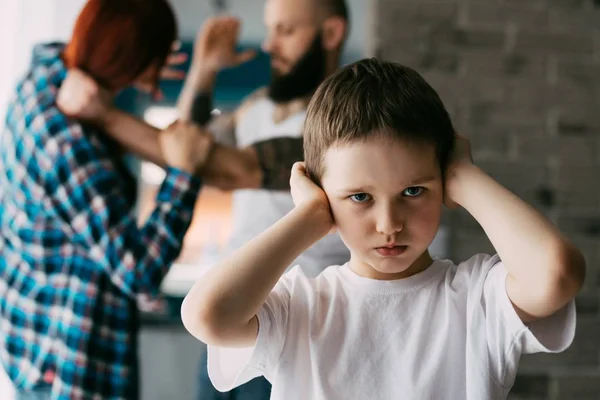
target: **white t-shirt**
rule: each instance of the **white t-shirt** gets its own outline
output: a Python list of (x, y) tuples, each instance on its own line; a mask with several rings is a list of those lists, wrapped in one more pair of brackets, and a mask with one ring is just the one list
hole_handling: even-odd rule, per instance
[(573, 301), (549, 318), (525, 326), (515, 312), (505, 289), (507, 271), (498, 257), (479, 254), (457, 266), (449, 260), (436, 260), (427, 270), (406, 279), (391, 281), (372, 280), (357, 275), (346, 265), (328, 268), (315, 279), (307, 278), (299, 268), (294, 268), (282, 277), (258, 313), (259, 329), (256, 345), (252, 348), (226, 349), (209, 346), (208, 361), (209, 376), (217, 390), (226, 391), (263, 374), (272, 384), (272, 399), (298, 400), (343, 399), (483, 400), (505, 399), (514, 382), (520, 355), (524, 353), (564, 351), (572, 342), (575, 330), (575, 310)]

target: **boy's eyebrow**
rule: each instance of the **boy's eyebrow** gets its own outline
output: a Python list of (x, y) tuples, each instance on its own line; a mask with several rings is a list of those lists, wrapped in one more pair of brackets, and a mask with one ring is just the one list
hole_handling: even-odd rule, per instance
[(347, 188), (348, 189), (344, 188), (339, 190), (340, 192), (345, 193), (359, 193), (368, 192), (368, 191), (373, 188), (370, 186), (363, 186), (365, 187)]
[(421, 184), (429, 182), (434, 180), (437, 178), (434, 176), (428, 176), (426, 177), (418, 178), (409, 183), (409, 186), (412, 186)]
[[(373, 187), (371, 186), (358, 186), (360, 187), (348, 188), (343, 188), (338, 191), (341, 193), (360, 193), (372, 191)], [(430, 182), (435, 180), (436, 178), (434, 175), (418, 178), (417, 178), (407, 184), (407, 188), (408, 187), (414, 186)]]

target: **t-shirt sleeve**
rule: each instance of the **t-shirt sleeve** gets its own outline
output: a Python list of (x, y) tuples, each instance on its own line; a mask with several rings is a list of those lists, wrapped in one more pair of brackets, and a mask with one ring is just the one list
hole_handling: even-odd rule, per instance
[[(575, 304), (573, 300), (549, 317), (528, 324), (524, 324), (515, 310), (506, 290), (506, 283), (508, 272), (498, 255), (481, 259), (472, 267), (479, 269), (480, 277), (477, 281), (481, 282), (482, 286), (481, 296), (478, 302), (471, 307), (471, 322), (476, 325), (483, 325), (485, 329), (485, 338), (488, 361), (498, 382), (504, 386), (509, 386), (513, 383), (521, 354), (527, 354), (543, 352), (550, 353), (557, 353), (566, 350), (571, 344), (574, 338), (576, 321)], [(474, 270), (472, 275), (479, 275)]]
[(290, 298), (289, 282), (290, 278), (289, 273), (282, 277), (269, 295), (257, 314), (259, 328), (255, 345), (247, 348), (223, 348), (212, 346), (207, 346), (208, 356), (208, 373), (213, 386), (221, 392), (226, 392), (259, 376), (264, 376), (269, 380), (272, 369), (277, 363), (282, 351), (288, 320), (288, 313)]

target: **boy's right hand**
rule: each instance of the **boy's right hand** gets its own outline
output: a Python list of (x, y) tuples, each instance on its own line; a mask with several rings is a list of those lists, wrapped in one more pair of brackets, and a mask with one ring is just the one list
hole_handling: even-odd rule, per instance
[(197, 175), (203, 167), (207, 161), (215, 142), (211, 134), (203, 130), (197, 125), (188, 122), (176, 121), (160, 133), (159, 141), (164, 158), (167, 164), (172, 167), (179, 169), (193, 175)]
[(307, 174), (304, 162), (296, 162), (292, 167), (290, 181), (291, 194), (296, 207), (305, 206), (314, 207), (316, 213), (322, 215), (327, 221), (330, 227), (329, 233), (335, 232), (335, 223), (328, 199), (324, 191), (310, 179)]

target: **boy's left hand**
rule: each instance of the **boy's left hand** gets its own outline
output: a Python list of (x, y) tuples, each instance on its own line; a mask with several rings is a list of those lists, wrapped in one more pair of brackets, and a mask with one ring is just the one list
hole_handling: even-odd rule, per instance
[(473, 162), (470, 144), (469, 140), (465, 137), (457, 133), (455, 135), (455, 145), (454, 150), (446, 171), (446, 175), (444, 195), (444, 204), (451, 209), (458, 207), (458, 203), (454, 200), (455, 198), (454, 194), (459, 190), (457, 182), (461, 171), (474, 165)]
[(290, 181), (291, 193), (295, 206), (308, 205), (314, 206), (318, 214), (322, 213), (328, 219), (328, 223), (330, 226), (330, 233), (335, 230), (334, 220), (333, 217), (328, 199), (324, 191), (310, 179), (306, 171), (304, 162), (295, 162), (292, 168)]

